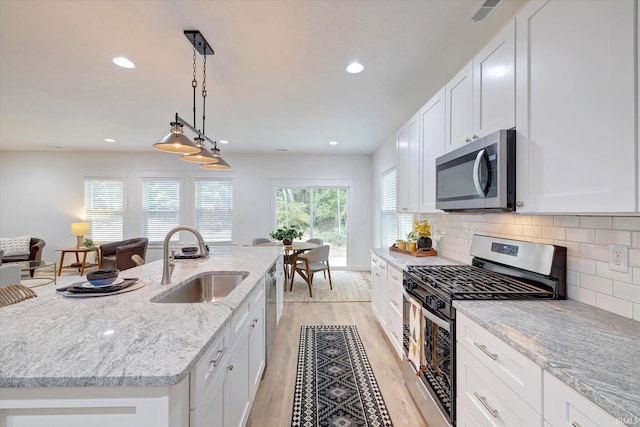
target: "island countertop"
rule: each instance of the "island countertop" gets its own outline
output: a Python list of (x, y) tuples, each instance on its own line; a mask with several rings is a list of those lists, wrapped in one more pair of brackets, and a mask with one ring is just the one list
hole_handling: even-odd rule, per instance
[(620, 420), (630, 420), (633, 426), (640, 421), (640, 357), (638, 353), (640, 346), (640, 322), (635, 321), (574, 300), (554, 301), (455, 301), (454, 307), (559, 379)]
[[(176, 384), (185, 377), (245, 299), (281, 253), (281, 249), (276, 247), (212, 247), (209, 258), (193, 260), (177, 260), (170, 285), (161, 287), (162, 261), (157, 261), (121, 272), (120, 277), (134, 277), (146, 285), (140, 289), (116, 295), (87, 298), (66, 298), (55, 291), (54, 284), (35, 288), (38, 297), (0, 309), (0, 387), (71, 387), (94, 386), (151, 386)], [(152, 303), (151, 299), (192, 276), (206, 271), (245, 271), (250, 273), (239, 286), (223, 300), (211, 303), (190, 304), (176, 303), (172, 304)], [(71, 282), (83, 281), (83, 277), (74, 277)]]

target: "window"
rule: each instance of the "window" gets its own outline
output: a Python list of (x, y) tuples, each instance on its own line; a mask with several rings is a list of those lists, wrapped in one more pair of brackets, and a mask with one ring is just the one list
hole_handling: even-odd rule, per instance
[[(162, 242), (169, 231), (180, 224), (180, 210), (181, 206), (180, 197), (180, 179), (157, 179), (143, 179), (142, 184), (142, 230), (143, 236), (148, 238), (150, 242)], [(179, 241), (178, 232), (172, 236), (171, 241)]]
[(381, 243), (383, 247), (389, 247), (399, 239), (404, 239), (407, 233), (412, 230), (413, 224), (413, 214), (398, 214), (396, 211), (396, 169), (384, 173), (381, 177), (381, 189), (382, 193), (381, 198)]
[(233, 186), (231, 180), (223, 179), (197, 179), (195, 182), (195, 227), (201, 234), (206, 241), (215, 242), (232, 242), (233, 211)]
[(123, 240), (123, 232), (124, 184), (123, 179), (113, 178), (85, 178), (85, 217), (91, 228), (90, 237), (96, 242), (105, 242)]

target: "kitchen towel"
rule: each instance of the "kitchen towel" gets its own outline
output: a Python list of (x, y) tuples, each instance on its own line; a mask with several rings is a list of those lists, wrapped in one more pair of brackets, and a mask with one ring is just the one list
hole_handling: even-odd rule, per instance
[(420, 369), (421, 363), (422, 335), (423, 326), (422, 305), (412, 298), (410, 298), (411, 303), (409, 321), (409, 330), (410, 334), (409, 339), (409, 351), (408, 358), (414, 365), (416, 369)]

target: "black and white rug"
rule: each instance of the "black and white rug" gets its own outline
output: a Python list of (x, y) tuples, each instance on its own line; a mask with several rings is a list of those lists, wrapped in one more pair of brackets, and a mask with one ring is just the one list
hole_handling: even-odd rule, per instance
[(355, 325), (340, 325), (336, 326), (302, 326), (301, 330), (291, 427), (339, 426), (343, 427), (360, 426), (389, 427), (393, 425)]

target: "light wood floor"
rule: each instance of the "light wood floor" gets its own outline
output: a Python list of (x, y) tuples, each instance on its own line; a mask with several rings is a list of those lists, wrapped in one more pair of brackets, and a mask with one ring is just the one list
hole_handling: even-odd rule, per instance
[(284, 303), (284, 311), (275, 341), (272, 355), (260, 386), (248, 420), (247, 427), (282, 427), (290, 425), (296, 374), (300, 329), (300, 325), (356, 325), (361, 339), (395, 427), (412, 426), (426, 426), (412, 399), (403, 383), (399, 357), (395, 353), (387, 340), (372, 311), (370, 302), (340, 302), (338, 303)]

